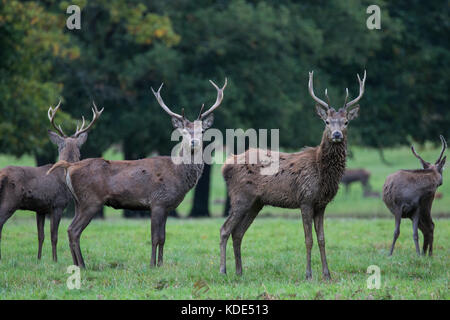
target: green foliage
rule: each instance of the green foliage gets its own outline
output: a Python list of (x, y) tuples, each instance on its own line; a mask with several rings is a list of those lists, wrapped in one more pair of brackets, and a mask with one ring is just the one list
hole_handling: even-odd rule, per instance
[[(53, 146), (45, 145), (46, 108), (63, 97), (65, 110), (75, 119), (88, 114), (91, 99), (106, 110), (83, 150), (84, 155), (98, 155), (112, 144), (123, 143), (126, 158), (138, 158), (156, 151), (167, 155), (173, 145), (169, 140), (172, 127), (168, 116), (161, 111), (149, 89), (165, 83), (162, 94), (168, 105), (178, 112), (185, 106), (188, 118), (196, 117), (202, 103), (209, 105), (215, 99), (215, 92), (207, 80), (211, 79), (221, 84), (227, 75), (229, 82), (222, 108), (217, 109), (215, 126), (219, 128), (280, 128), (281, 146), (291, 149), (318, 144), (323, 126), (315, 114), (314, 104), (307, 91), (308, 71), (315, 70), (315, 91), (320, 97), (327, 86), (333, 106), (341, 107), (347, 86), (352, 97), (358, 92), (356, 74), (367, 68), (368, 77), (365, 96), (361, 102), (361, 116), (350, 127), (350, 143), (379, 147), (395, 146), (415, 141), (437, 140), (438, 134), (449, 136), (450, 119), (446, 107), (448, 95), (449, 52), (446, 37), (448, 30), (448, 6), (414, 0), (406, 4), (396, 1), (264, 1), (231, 0), (227, 1), (121, 1), (64, 1), (28, 2), (4, 1), (0, 14), (1, 63), (0, 107), (2, 119), (0, 126), (0, 145), (3, 151), (19, 155), (25, 152), (39, 154), (54, 151)], [(81, 6), (81, 30), (69, 30), (65, 27), (66, 9), (70, 3)], [(366, 26), (366, 7), (375, 3), (381, 7), (381, 30), (368, 30)], [(73, 128), (74, 120), (62, 116), (63, 124)]]
[(4, 0), (0, 9), (0, 42), (1, 46), (0, 55), (0, 148), (2, 152), (6, 152), (16, 155), (21, 155), (26, 152), (36, 152), (44, 147), (48, 141), (45, 128), (48, 128), (47, 112), (49, 105), (56, 104), (63, 85), (54, 80), (53, 76), (55, 59), (76, 59), (79, 55), (79, 51), (70, 45), (68, 36), (63, 34), (61, 27), (63, 20), (54, 14), (45, 10), (43, 6), (35, 2), (8, 1)]

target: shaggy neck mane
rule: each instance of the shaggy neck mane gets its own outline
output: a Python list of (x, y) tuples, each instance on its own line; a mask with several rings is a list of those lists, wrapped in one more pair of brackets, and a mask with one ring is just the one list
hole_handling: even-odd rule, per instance
[(325, 131), (324, 131), (321, 143), (317, 150), (317, 159), (319, 171), (321, 192), (323, 200), (328, 203), (334, 197), (338, 190), (339, 183), (344, 173), (346, 165), (346, 157), (347, 145), (346, 134), (344, 134), (343, 142), (337, 143), (330, 142)]
[(202, 162), (198, 164), (194, 162), (194, 155), (191, 155), (190, 163), (182, 163), (178, 165), (177, 166), (179, 171), (179, 175), (183, 180), (183, 185), (185, 185), (188, 189), (189, 190), (194, 187), (197, 183), (202, 174), (204, 166), (204, 162), (202, 160)]

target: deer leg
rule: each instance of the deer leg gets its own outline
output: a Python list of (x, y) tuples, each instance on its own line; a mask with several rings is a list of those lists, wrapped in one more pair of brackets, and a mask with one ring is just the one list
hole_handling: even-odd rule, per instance
[[(1, 240), (2, 230), (5, 223), (12, 215), (15, 211), (15, 209), (7, 208), (3, 206), (0, 206), (0, 244), (1, 244)], [(1, 258), (1, 249), (0, 251), (0, 260)], [(1, 245), (0, 246), (1, 248)]]
[(331, 279), (326, 257), (325, 245), (325, 241), (323, 225), (324, 215), (324, 208), (316, 211), (314, 217), (314, 225), (318, 243), (321, 257), (323, 278), (324, 277), (327, 281)]
[(254, 220), (258, 214), (262, 207), (261, 205), (254, 205), (244, 216), (240, 222), (235, 228), (232, 232), (233, 246), (235, 258), (236, 270), (236, 275), (242, 275), (241, 247), (242, 239), (245, 233)]
[(101, 205), (91, 205), (89, 208), (81, 210), (77, 214), (72, 221), (68, 229), (69, 241), (72, 252), (72, 256), (74, 261), (74, 264), (82, 268), (85, 268), (84, 260), (81, 253), (80, 244), (80, 237), (82, 232), (90, 222), (97, 211), (100, 209)]
[(152, 267), (156, 266), (156, 254), (158, 250), (158, 266), (161, 266), (163, 262), (163, 248), (165, 240), (165, 225), (167, 217), (165, 208), (156, 206), (151, 208), (151, 229), (152, 251), (151, 255), (150, 266)]
[(152, 247), (152, 251), (150, 265), (152, 267), (156, 266), (156, 253), (158, 250), (158, 267), (163, 265), (163, 251), (165, 240), (165, 228), (167, 217), (167, 210), (162, 207), (152, 207), (151, 210), (152, 214), (151, 215), (151, 229)]
[(433, 249), (434, 233), (434, 226), (433, 228), (429, 235), (429, 244), (428, 249), (430, 250), (428, 250), (430, 258), (432, 255)]
[(401, 217), (401, 213), (397, 213), (399, 214), (395, 214), (395, 228), (393, 238), (393, 242), (390, 251), (389, 255), (390, 257), (393, 253), (394, 247), (397, 240), (399, 236), (400, 232)]
[(238, 224), (242, 221), (244, 217), (247, 210), (240, 207), (237, 210), (238, 205), (235, 203), (231, 203), (230, 213), (228, 217), (222, 226), (220, 232), (220, 273), (226, 274), (226, 248), (229, 237)]
[(306, 277), (307, 281), (312, 279), (311, 260), (311, 252), (313, 244), (312, 231), (312, 227), (313, 211), (312, 207), (308, 206), (306, 206), (301, 208), (304, 232), (305, 236), (306, 256)]
[(61, 208), (57, 208), (52, 211), (51, 216), (51, 223), (50, 225), (51, 235), (52, 251), (53, 261), (57, 262), (57, 250), (58, 232), (59, 224), (61, 219), (62, 213), (63, 210)]
[(417, 209), (412, 219), (413, 225), (412, 223), (413, 229), (413, 238), (415, 245), (417, 255), (421, 256), (420, 255), (419, 239), (418, 232), (418, 228), (420, 213), (419, 209)]
[(38, 236), (38, 257), (36, 257), (40, 260), (41, 259), (42, 249), (44, 238), (44, 231), (45, 217), (45, 213), (43, 212), (36, 212), (36, 217)]

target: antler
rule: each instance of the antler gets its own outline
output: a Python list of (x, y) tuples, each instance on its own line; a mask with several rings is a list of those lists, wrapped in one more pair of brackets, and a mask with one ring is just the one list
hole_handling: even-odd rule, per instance
[(62, 137), (67, 137), (63, 131), (60, 125), (58, 126), (55, 125), (54, 120), (56, 113), (59, 109), (61, 102), (61, 100), (60, 99), (58, 105), (53, 109), (50, 105), (48, 112), (48, 117), (52, 125), (56, 130)]
[(411, 150), (414, 156), (419, 159), (422, 164), (423, 167), (425, 168), (429, 166), (429, 163), (421, 158), (416, 152), (414, 146), (411, 146)]
[(207, 116), (211, 113), (218, 107), (219, 107), (223, 99), (223, 92), (225, 88), (227, 85), (227, 78), (225, 78), (225, 82), (222, 88), (220, 88), (211, 80), (209, 80), (212, 85), (216, 88), (217, 92), (217, 97), (215, 102), (212, 107), (209, 108), (206, 112), (202, 113), (199, 114), (201, 115), (197, 118), (200, 120)]
[[(327, 111), (329, 110), (329, 105), (322, 100), (315, 96), (313, 86), (313, 71), (309, 72), (309, 81), (308, 86), (309, 92), (312, 98), (321, 106)], [(327, 93), (326, 91), (326, 95), (327, 97)]]
[(441, 134), (440, 137), (442, 144), (442, 149), (439, 157), (435, 164), (438, 164), (441, 160), (444, 153), (447, 147), (447, 144), (443, 136)]
[(99, 111), (94, 101), (93, 102), (93, 109), (92, 107), (93, 114), (93, 118), (89, 125), (85, 128), (84, 129), (85, 121), (84, 116), (82, 116), (82, 124), (80, 128), (77, 126), (75, 134), (74, 133), (73, 137), (77, 137), (83, 133), (88, 131), (92, 126), (98, 119), (104, 110), (104, 108), (103, 108)]
[[(347, 109), (353, 105), (355, 105), (361, 98), (363, 96), (365, 83), (366, 77), (366, 70), (364, 70), (364, 76), (362, 82), (358, 73), (357, 76), (359, 83), (360, 87), (359, 89), (359, 93), (358, 97), (348, 103), (347, 103), (344, 105), (346, 109)], [(348, 89), (347, 91), (347, 97), (348, 95)], [(347, 98), (346, 99), (347, 101)]]
[(344, 109), (346, 106), (349, 95), (348, 88), (346, 88), (346, 95), (343, 107)]
[(166, 105), (163, 100), (160, 94), (160, 91), (163, 86), (164, 83), (163, 82), (156, 93), (152, 87), (151, 88), (151, 89), (157, 100), (160, 105), (163, 109), (165, 111), (171, 116), (179, 119), (182, 120), (184, 119), (184, 112), (183, 115), (180, 115), (171, 111)]

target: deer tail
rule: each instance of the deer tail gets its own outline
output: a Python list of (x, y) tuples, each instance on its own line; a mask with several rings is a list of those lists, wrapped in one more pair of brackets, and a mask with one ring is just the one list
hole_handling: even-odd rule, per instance
[(56, 163), (47, 171), (47, 175), (51, 173), (56, 169), (60, 167), (64, 168), (66, 170), (74, 163), (70, 163), (64, 160), (61, 160)]

